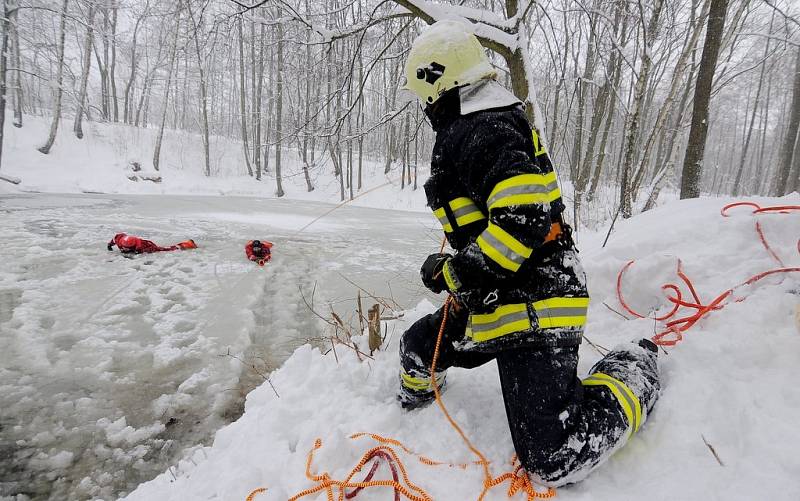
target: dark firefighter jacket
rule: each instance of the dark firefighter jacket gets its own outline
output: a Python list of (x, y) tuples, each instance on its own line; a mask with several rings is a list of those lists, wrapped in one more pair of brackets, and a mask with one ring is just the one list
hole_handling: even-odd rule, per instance
[(425, 110), (436, 133), (430, 177), (425, 186), (428, 204), (442, 225), (449, 243), (456, 253), (443, 270), (448, 287), (470, 312), (467, 328), (459, 349), (491, 352), (519, 346), (572, 346), (580, 343), (589, 300), (584, 275), (568, 229), (561, 217), (564, 207), (554, 170), (547, 154), (530, 125), (519, 102), (509, 104), (508, 92), (491, 80), (476, 85), (485, 87), (453, 89)]

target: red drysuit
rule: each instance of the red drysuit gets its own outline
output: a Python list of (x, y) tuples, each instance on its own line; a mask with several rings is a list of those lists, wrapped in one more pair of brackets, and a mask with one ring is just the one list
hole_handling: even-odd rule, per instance
[(192, 239), (188, 240), (169, 247), (162, 247), (149, 240), (123, 233), (115, 234), (113, 239), (108, 243), (107, 248), (110, 252), (115, 244), (122, 253), (151, 253), (163, 251), (168, 251), (193, 249), (198, 247)]
[(245, 252), (249, 260), (255, 261), (262, 266), (271, 259), (271, 248), (274, 244), (268, 241), (250, 240), (245, 246)]

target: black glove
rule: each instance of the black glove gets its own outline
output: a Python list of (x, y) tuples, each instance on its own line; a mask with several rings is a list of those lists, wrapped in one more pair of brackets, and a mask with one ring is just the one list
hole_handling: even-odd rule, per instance
[(453, 257), (449, 254), (437, 253), (428, 256), (422, 266), (420, 272), (421, 278), (423, 283), (428, 289), (437, 294), (448, 288), (443, 271), (443, 266)]

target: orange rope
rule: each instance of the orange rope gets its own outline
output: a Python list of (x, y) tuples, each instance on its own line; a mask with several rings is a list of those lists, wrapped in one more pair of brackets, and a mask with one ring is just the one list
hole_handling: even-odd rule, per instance
[[(477, 501), (483, 501), (489, 490), (508, 481), (510, 482), (507, 492), (509, 498), (520, 492), (525, 492), (527, 501), (538, 498), (546, 499), (555, 497), (556, 492), (552, 487), (543, 492), (537, 491), (523, 467), (517, 464), (516, 455), (512, 459), (511, 464), (513, 471), (504, 473), (497, 477), (493, 477), (489, 468), (490, 463), (482, 452), (473, 444), (447, 410), (442, 400), (436, 381), (435, 371), (443, 335), (451, 306), (458, 310), (458, 304), (452, 296), (448, 296), (443, 308), (443, 315), (436, 341), (430, 372), (436, 402), (450, 424), (458, 433), (467, 446), (479, 459), (471, 463), (451, 463), (434, 460), (413, 451), (398, 440), (371, 433), (360, 432), (350, 436), (351, 439), (369, 437), (381, 444), (368, 450), (343, 481), (333, 480), (327, 472), (316, 476), (311, 471), (314, 452), (322, 447), (321, 439), (317, 438), (313, 448), (308, 454), (305, 476), (317, 485), (293, 495), (288, 501), (293, 501), (325, 490), (328, 501), (334, 501), (334, 489), (338, 489), (338, 501), (355, 497), (362, 490), (369, 487), (391, 487), (394, 491), (396, 501), (403, 495), (410, 501), (433, 501), (432, 497), (425, 491), (411, 482), (405, 467), (392, 446), (398, 447), (406, 453), (417, 457), (420, 462), (428, 466), (446, 466), (464, 469), (472, 465), (481, 465), (484, 473), (483, 489)], [(362, 482), (353, 482), (352, 478), (373, 458), (383, 458), (389, 465), (393, 474), (394, 480), (370, 480), (378, 467), (376, 463)], [(265, 492), (266, 488), (261, 487), (256, 489), (249, 494), (246, 501), (253, 501), (256, 495)], [(395, 464), (401, 473), (404, 483), (399, 482), (396, 475)], [(443, 239), (440, 254), (447, 240)], [(346, 489), (355, 489), (348, 493)]]
[[(528, 501), (535, 498), (552, 498), (557, 494), (553, 488), (548, 488), (546, 492), (536, 491), (528, 475), (521, 466), (517, 466), (514, 471), (505, 473), (497, 477), (493, 477), (489, 468), (490, 463), (479, 449), (471, 442), (462, 429), (450, 415), (443, 402), (436, 381), (435, 371), (450, 305), (456, 302), (450, 295), (445, 303), (443, 310), (443, 316), (436, 342), (431, 368), (432, 385), (437, 403), (450, 424), (456, 430), (470, 450), (479, 458), (478, 463), (482, 465), (484, 472), (484, 488), (477, 501), (482, 501), (490, 489), (510, 479), (511, 483), (507, 495), (511, 497), (521, 491), (526, 493)], [(515, 457), (512, 461), (512, 468), (516, 461)]]
[[(664, 284), (661, 289), (674, 291), (674, 296), (667, 295), (666, 299), (674, 304), (673, 308), (664, 315), (650, 317), (654, 320), (661, 321), (671, 319), (681, 307), (691, 308), (697, 311), (693, 314), (668, 321), (664, 330), (654, 335), (651, 339), (655, 344), (662, 346), (674, 346), (683, 339), (683, 334), (704, 316), (713, 311), (722, 309), (736, 289), (752, 284), (770, 275), (787, 273), (800, 272), (800, 267), (786, 267), (783, 262), (770, 246), (762, 230), (760, 222), (755, 223), (756, 232), (763, 246), (771, 257), (779, 264), (781, 268), (771, 269), (760, 273), (749, 278), (745, 281), (721, 293), (708, 304), (703, 304), (692, 282), (684, 272), (682, 268), (682, 263), (678, 259), (677, 273), (691, 294), (694, 302), (685, 301), (679, 286), (675, 284)], [(728, 210), (735, 207), (745, 206), (754, 208), (753, 214), (762, 214), (773, 213), (786, 214), (792, 211), (800, 211), (800, 206), (789, 206), (761, 207), (757, 204), (752, 202), (738, 202), (724, 206), (720, 212), (723, 217), (728, 217)], [(624, 273), (635, 263), (631, 259), (619, 272), (616, 286), (618, 299), (623, 308), (629, 313), (639, 318), (647, 318), (635, 311), (626, 303), (622, 293), (622, 280)], [(800, 254), (800, 239), (797, 246)]]

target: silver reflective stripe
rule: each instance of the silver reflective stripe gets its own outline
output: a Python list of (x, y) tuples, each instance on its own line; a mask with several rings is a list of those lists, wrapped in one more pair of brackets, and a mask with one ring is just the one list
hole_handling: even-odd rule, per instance
[(456, 224), (459, 226), (465, 226), (471, 223), (484, 220), (486, 219), (486, 217), (477, 206), (474, 201), (467, 197), (460, 197), (450, 201), (449, 205), (455, 219)]
[(530, 184), (526, 184), (518, 186), (512, 186), (501, 190), (493, 195), (488, 201), (487, 205), (490, 207), (503, 198), (515, 195), (534, 194), (548, 194), (558, 188), (558, 184), (555, 180), (546, 185)]
[(498, 239), (487, 230), (482, 232), (480, 236), (486, 243), (509, 260), (519, 266), (525, 261), (526, 257), (517, 253)]
[[(591, 375), (583, 381), (591, 381), (598, 382), (606, 386), (613, 385), (618, 391), (614, 392), (615, 396), (621, 396), (625, 401), (630, 412), (631, 426), (633, 431), (637, 430), (639, 425), (636, 412), (637, 405), (631, 398), (628, 392), (629, 389), (621, 385), (615, 380), (598, 377), (594, 375)], [(625, 405), (623, 405), (623, 411), (625, 411)], [(627, 416), (628, 412), (624, 412)]]
[(527, 310), (519, 312), (506, 314), (494, 322), (488, 323), (472, 323), (471, 326), (473, 333), (478, 333), (490, 331), (497, 329), (507, 324), (522, 320), (525, 320), (529, 318)]
[(457, 220), (463, 216), (468, 215), (475, 212), (480, 212), (478, 208), (474, 204), (470, 204), (472, 205), (465, 206), (455, 210), (453, 210), (453, 213)]
[(439, 222), (444, 226), (449, 224), (449, 221), (447, 216), (445, 213), (445, 215), (438, 217)]
[(555, 307), (553, 308), (536, 308), (537, 314), (544, 315), (551, 317), (575, 317), (586, 316), (589, 307)]

